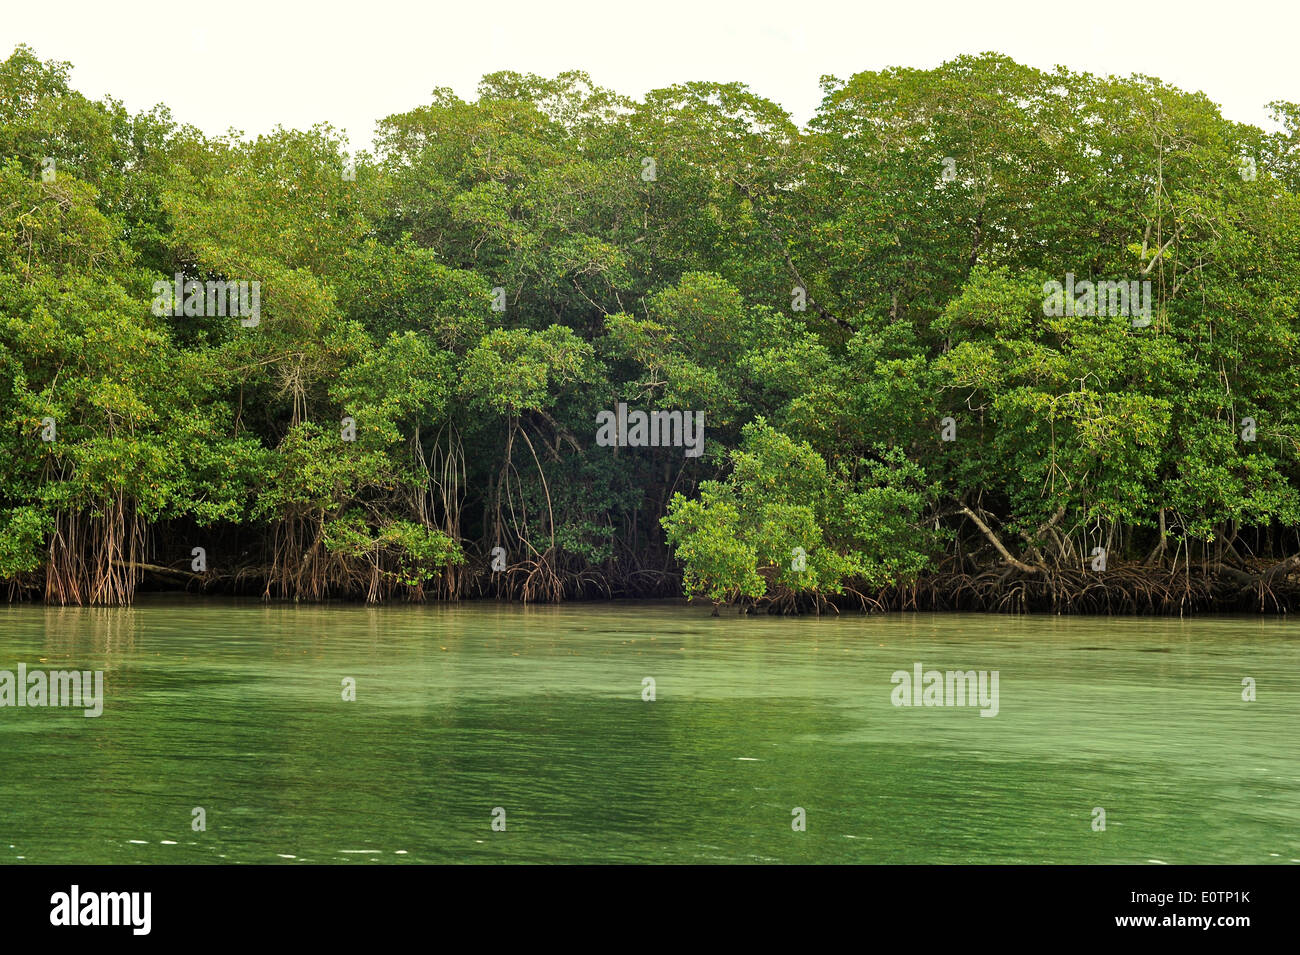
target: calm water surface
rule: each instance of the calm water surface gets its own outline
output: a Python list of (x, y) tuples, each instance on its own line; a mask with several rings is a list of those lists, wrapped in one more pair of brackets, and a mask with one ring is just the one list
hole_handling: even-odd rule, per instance
[[(390, 608), (281, 606), (178, 598), (144, 598), (132, 610), (0, 608), (0, 669), (103, 669), (107, 701), (99, 719), (68, 709), (0, 708), (0, 863), (807, 862), (1296, 863), (1300, 858), (1300, 643), (1295, 623), (1251, 618), (1177, 620), (928, 615), (794, 619), (740, 617), (672, 604), (591, 604), (528, 608), (490, 604)], [(891, 674), (924, 668), (999, 671), (999, 713), (993, 719), (963, 707), (895, 707)], [(1242, 701), (1242, 679), (1257, 681), (1257, 701)], [(342, 700), (342, 680), (356, 679), (356, 702)], [(207, 830), (191, 830), (193, 808), (206, 811)], [(791, 829), (796, 806), (806, 812), (806, 832)], [(1106, 811), (1106, 831), (1092, 831), (1095, 807)], [(642, 701), (644, 678), (655, 680), (655, 701)], [(506, 831), (491, 828), (496, 807), (505, 809)]]

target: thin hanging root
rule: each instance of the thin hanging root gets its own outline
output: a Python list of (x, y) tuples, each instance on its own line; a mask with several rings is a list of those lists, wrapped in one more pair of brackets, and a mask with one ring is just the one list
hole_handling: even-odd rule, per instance
[(49, 538), (45, 578), (45, 601), (50, 604), (115, 606), (128, 605), (132, 602), (141, 574), (146, 528), (130, 501), (120, 493), (101, 509), (88, 515), (82, 511), (63, 511), (56, 514), (53, 531)]

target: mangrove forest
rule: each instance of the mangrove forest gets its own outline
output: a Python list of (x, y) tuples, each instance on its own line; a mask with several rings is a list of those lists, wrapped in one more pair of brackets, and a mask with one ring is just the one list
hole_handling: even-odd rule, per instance
[(71, 67), (21, 45), (0, 63), (0, 572), (8, 599), (120, 606), (144, 591), (239, 594), (294, 601), (556, 600), (690, 597), (734, 612), (817, 613), (902, 609), (1080, 613), (1284, 612), (1300, 603), (1300, 104), (1276, 101), (1268, 130), (1227, 120), (1210, 98), (1148, 78), (1033, 69), (994, 53), (823, 80), (821, 106), (805, 125), (740, 83), (689, 82), (627, 98), (583, 73), (484, 75), (472, 101), (439, 87), (427, 102), (379, 120), (364, 150), (330, 126), (210, 136), (160, 105), (144, 113), (76, 91)]

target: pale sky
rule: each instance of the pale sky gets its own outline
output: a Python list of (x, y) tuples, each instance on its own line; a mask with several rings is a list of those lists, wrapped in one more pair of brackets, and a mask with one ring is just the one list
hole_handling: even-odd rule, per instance
[(241, 0), (189, 3), (172, 0), (66, 0), (57, 4), (0, 0), (0, 56), (22, 41), (44, 58), (72, 61), (74, 86), (93, 99), (111, 93), (135, 113), (163, 101), (177, 118), (215, 135), (233, 127), (251, 135), (281, 125), (302, 128), (327, 120), (348, 133), (355, 148), (369, 146), (376, 119), (426, 103), (434, 86), (448, 86), (470, 99), (481, 75), (500, 68), (551, 75), (567, 69), (585, 69), (596, 83), (638, 98), (650, 89), (692, 80), (740, 80), (805, 122), (819, 103), (818, 77), (895, 66), (931, 67), (962, 53), (1001, 52), (1031, 66), (1117, 74), (1145, 73), (1186, 89), (1205, 91), (1234, 120), (1266, 126), (1268, 100), (1300, 101), (1300, 1), (1204, 3), (1193, 0), (1078, 0), (1062, 5), (1049, 0), (887, 0), (796, 0), (558, 0), (428, 3), (391, 0), (286, 2)]

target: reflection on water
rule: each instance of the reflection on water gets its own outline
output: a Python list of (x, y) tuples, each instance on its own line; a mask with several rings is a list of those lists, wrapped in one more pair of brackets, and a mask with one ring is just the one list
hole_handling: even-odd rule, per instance
[[(591, 604), (530, 608), (490, 604), (387, 608), (286, 606), (150, 597), (131, 610), (0, 608), (0, 668), (103, 669), (107, 702), (99, 719), (57, 708), (0, 708), (0, 862), (129, 862), (388, 863), (525, 861), (1289, 863), (1300, 859), (1300, 654), (1291, 623), (1253, 618), (1178, 620), (926, 615), (800, 619), (730, 616), (669, 604)], [(891, 674), (917, 666), (942, 671), (998, 671), (1000, 700), (995, 719), (966, 706), (893, 706)], [(1242, 701), (1245, 678), (1256, 680), (1256, 701)], [(344, 678), (355, 679), (356, 702), (343, 701)], [(806, 815), (806, 832), (792, 829), (796, 808)], [(1105, 810), (1106, 831), (1093, 831), (1098, 808)], [(646, 677), (653, 678), (654, 702), (643, 701)], [(207, 830), (190, 827), (201, 807)]]

